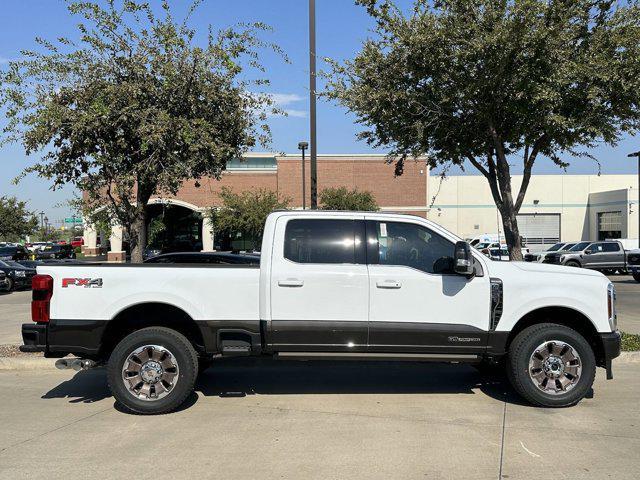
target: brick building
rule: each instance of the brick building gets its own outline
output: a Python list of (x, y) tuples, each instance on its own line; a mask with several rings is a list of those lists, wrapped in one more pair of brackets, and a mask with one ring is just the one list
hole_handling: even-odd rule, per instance
[[(382, 211), (413, 214), (427, 217), (427, 199), (428, 171), (424, 160), (406, 162), (403, 176), (394, 177), (394, 166), (386, 162), (386, 155), (354, 154), (318, 155), (318, 193), (329, 187), (344, 187), (372, 192)], [(150, 205), (165, 205), (185, 209), (185, 213), (203, 211), (209, 207), (220, 205), (219, 191), (224, 185), (236, 192), (261, 188), (275, 191), (282, 197), (291, 197), (291, 208), (302, 208), (302, 164), (300, 155), (248, 154), (243, 159), (230, 162), (221, 179), (203, 179), (198, 182), (187, 181), (175, 197), (171, 196), (151, 199)], [(193, 231), (190, 236), (195, 239), (194, 245), (205, 251), (213, 251), (217, 241), (212, 227), (206, 218), (192, 225)], [(110, 261), (122, 261), (124, 257), (122, 243), (122, 229), (115, 225), (111, 232), (109, 257)], [(99, 235), (90, 225), (85, 225), (85, 252), (89, 255), (96, 254)], [(308, 156), (306, 162), (306, 206), (310, 206), (310, 166)]]

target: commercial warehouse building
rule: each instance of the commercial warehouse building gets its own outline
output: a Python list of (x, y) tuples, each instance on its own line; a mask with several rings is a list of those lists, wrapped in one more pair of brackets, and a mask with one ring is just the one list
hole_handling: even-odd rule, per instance
[[(403, 176), (394, 177), (394, 166), (388, 163), (385, 155), (332, 154), (318, 156), (318, 190), (342, 186), (371, 191), (383, 211), (418, 215), (431, 219), (464, 238), (471, 238), (484, 233), (498, 234), (504, 231), (485, 178), (478, 175), (440, 177), (429, 173), (425, 160), (407, 161)], [(530, 249), (536, 251), (561, 240), (617, 238), (638, 238), (638, 200), (637, 179), (635, 175), (557, 175), (533, 175), (519, 218), (520, 231)], [(221, 205), (219, 193), (223, 185), (237, 192), (261, 188), (271, 190), (291, 199), (291, 208), (302, 208), (302, 163), (300, 154), (255, 154), (230, 162), (221, 180), (207, 179), (186, 182), (176, 196), (152, 198), (149, 207), (149, 219), (163, 212), (170, 237), (181, 239), (185, 249), (209, 251), (228, 247), (216, 233), (207, 218), (201, 215), (210, 207)], [(111, 231), (109, 259), (115, 261), (124, 260), (122, 229), (116, 225)], [(90, 255), (98, 253), (97, 243), (106, 244), (105, 238), (100, 242), (100, 233), (85, 225), (85, 252)], [(309, 206), (310, 170), (307, 157), (306, 180), (307, 190), (306, 205)], [(513, 178), (514, 191), (519, 188), (521, 177)]]
[[(636, 175), (576, 175), (558, 174), (532, 176), (518, 219), (520, 233), (531, 250), (536, 251), (560, 241), (617, 239), (638, 239), (638, 195)], [(431, 176), (429, 180), (430, 206), (427, 217), (464, 238), (472, 238), (480, 234), (503, 232), (502, 225), (486, 179), (479, 175), (445, 177)], [(522, 180), (522, 176), (514, 176), (512, 184), (514, 192), (518, 191)]]

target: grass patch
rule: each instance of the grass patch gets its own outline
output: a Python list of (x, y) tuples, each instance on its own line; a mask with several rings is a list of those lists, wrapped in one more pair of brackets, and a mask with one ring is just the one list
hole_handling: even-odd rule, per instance
[(622, 331), (622, 351), (640, 351), (640, 335), (636, 334), (630, 334)]

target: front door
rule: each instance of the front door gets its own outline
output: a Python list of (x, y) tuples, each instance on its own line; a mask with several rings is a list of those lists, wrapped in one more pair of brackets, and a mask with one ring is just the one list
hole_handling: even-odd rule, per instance
[(365, 256), (364, 223), (362, 215), (315, 218), (288, 216), (279, 217), (276, 227), (272, 258), (272, 268), (270, 281), (271, 301), (271, 320), (267, 332), (267, 342), (279, 351), (365, 351), (367, 343), (367, 325), (369, 294), (368, 274)]
[(447, 260), (453, 257), (454, 243), (418, 221), (367, 221), (367, 236), (370, 286), (369, 351), (403, 351), (407, 353), (443, 353), (475, 354), (483, 351), (486, 344), (490, 313), (490, 279), (485, 275), (469, 279), (451, 272), (451, 263)]

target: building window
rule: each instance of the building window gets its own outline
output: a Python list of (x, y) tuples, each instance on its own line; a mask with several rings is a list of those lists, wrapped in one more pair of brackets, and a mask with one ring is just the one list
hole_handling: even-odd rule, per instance
[(253, 170), (277, 170), (277, 162), (275, 156), (257, 156), (253, 157), (249, 156), (241, 159), (234, 159), (228, 162), (226, 168), (228, 170), (234, 171)]
[(600, 212), (597, 214), (598, 220), (598, 240), (615, 239), (622, 238), (622, 211), (613, 211), (611, 212)]

